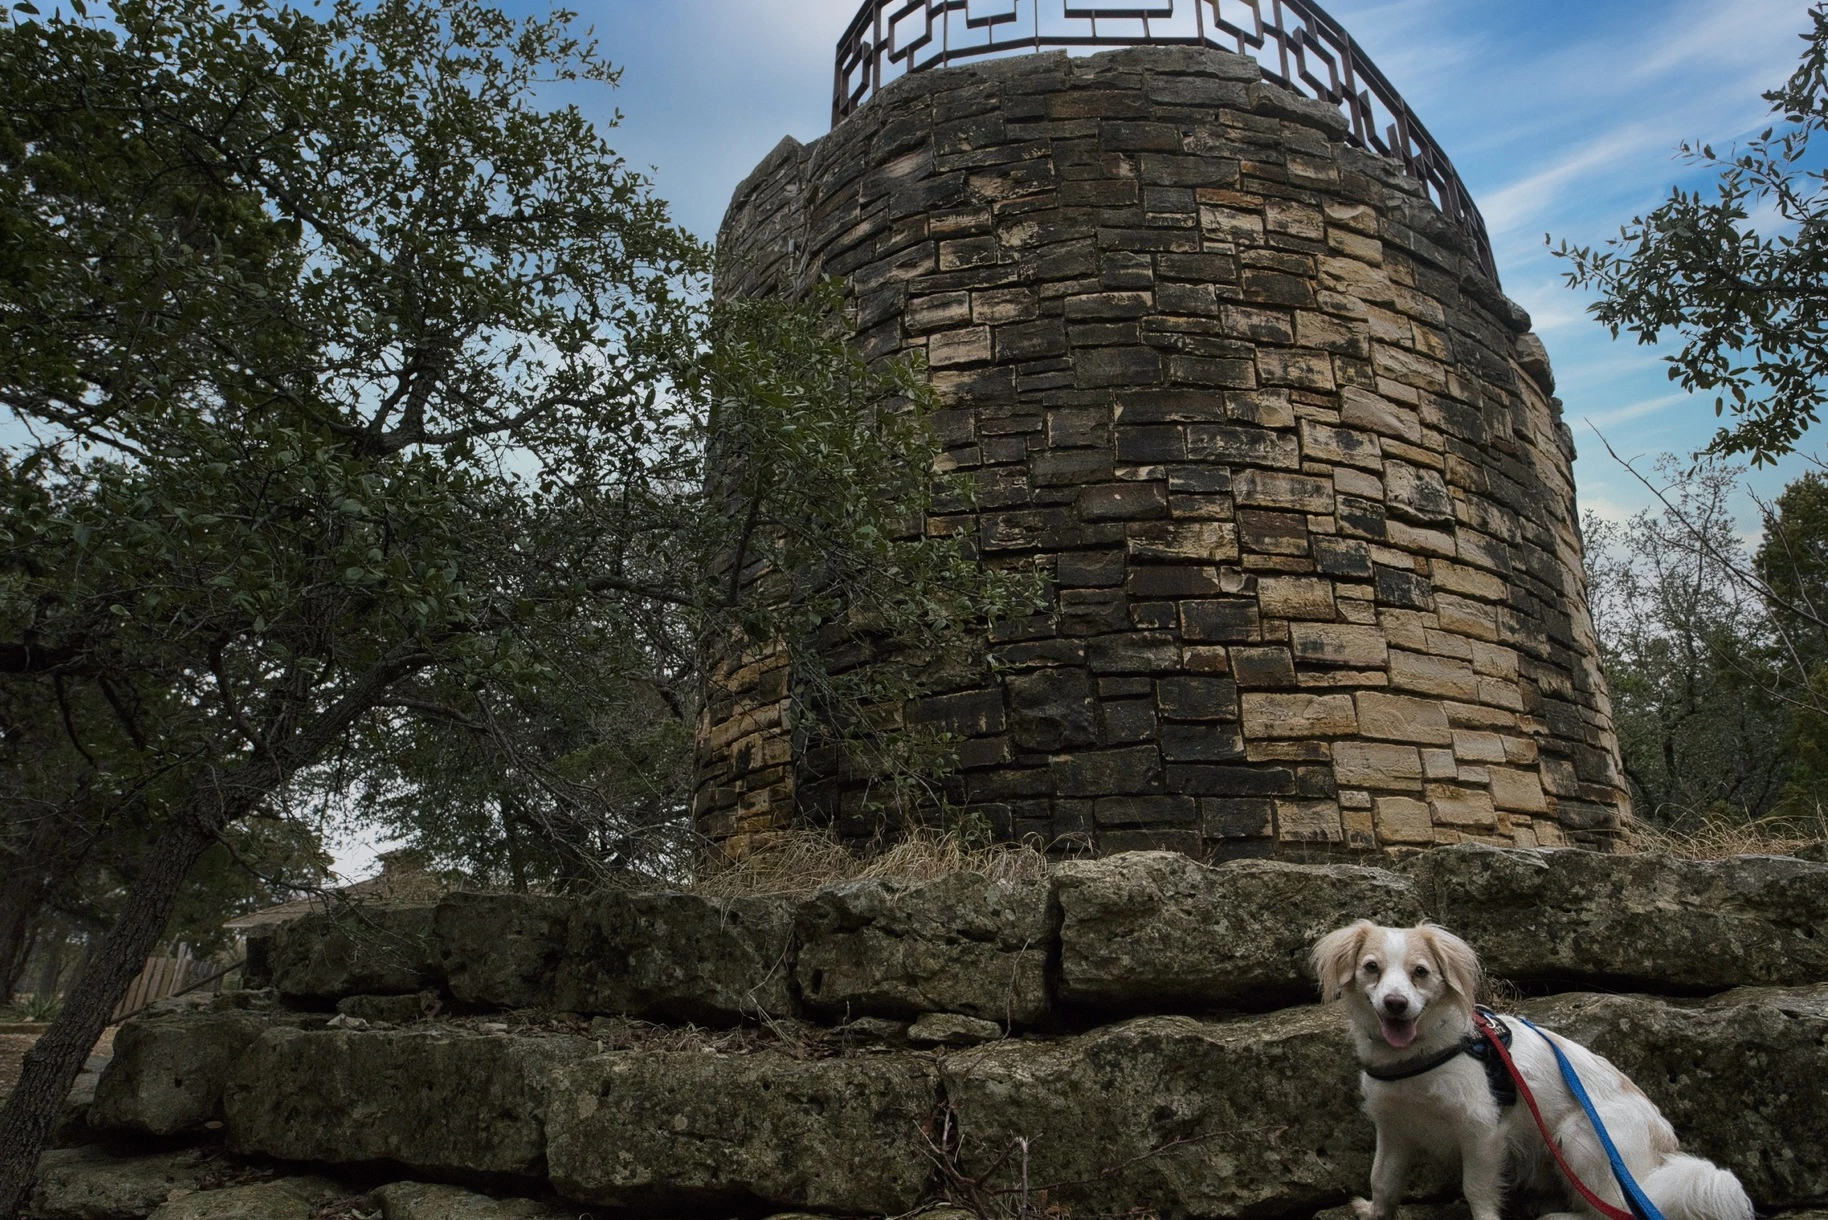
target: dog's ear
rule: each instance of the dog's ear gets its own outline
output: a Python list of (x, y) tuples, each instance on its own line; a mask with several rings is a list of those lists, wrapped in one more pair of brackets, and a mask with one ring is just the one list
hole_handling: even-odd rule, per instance
[(1483, 970), (1475, 952), (1468, 943), (1445, 929), (1433, 924), (1424, 924), (1419, 930), (1435, 957), (1445, 983), (1462, 998), (1469, 1007), (1475, 1003)]
[(1326, 1003), (1338, 999), (1356, 974), (1357, 960), (1366, 937), (1376, 927), (1368, 919), (1360, 921), (1329, 933), (1316, 944), (1311, 954), (1311, 963)]

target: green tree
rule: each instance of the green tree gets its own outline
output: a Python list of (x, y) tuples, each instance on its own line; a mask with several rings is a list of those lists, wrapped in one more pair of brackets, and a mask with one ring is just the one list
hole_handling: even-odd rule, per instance
[(1784, 745), (1791, 762), (1791, 787), (1787, 795), (1789, 812), (1818, 816), (1828, 801), (1828, 479), (1811, 472), (1789, 484), (1764, 513), (1763, 538), (1753, 558), (1754, 575), (1769, 609), (1775, 653), (1790, 679), (1787, 692), (1792, 719)]
[(1828, 4), (1817, 3), (1808, 11), (1812, 24), (1800, 65), (1783, 87), (1764, 94), (1777, 121), (1744, 146), (1721, 153), (1708, 145), (1682, 147), (1690, 161), (1717, 174), (1711, 190), (1674, 189), (1662, 207), (1634, 220), (1603, 248), (1561, 246), (1558, 253), (1570, 261), (1569, 284), (1599, 291), (1590, 311), (1617, 336), (1626, 332), (1651, 345), (1673, 332), (1683, 346), (1667, 357), (1669, 376), (1687, 391), (1714, 396), (1716, 414), (1727, 420), (1708, 448), (1714, 455), (1746, 455), (1759, 466), (1793, 450), (1807, 429), (1819, 422), (1828, 388), (1828, 172), (1815, 168), (1828, 127)]
[[(57, 808), (67, 827), (104, 833), (130, 815), (146, 828), (113, 919), (0, 1113), (0, 1215), (16, 1209), (56, 1109), (112, 1006), (170, 922), (198, 859), (345, 759), (344, 785), (371, 783), (362, 759), (393, 759), (372, 784), (425, 794), (437, 790), (396, 746), (412, 725), (436, 724), (433, 757), (513, 708), (562, 705), (554, 683), (586, 648), (618, 693), (654, 678), (661, 622), (695, 643), (717, 634), (783, 642), (813, 662), (809, 638), (859, 625), (905, 641), (910, 663), (844, 695), (855, 702), (891, 695), (964, 624), (1021, 592), (980, 576), (957, 542), (921, 534), (933, 448), (921, 419), (928, 399), (907, 367), (868, 368), (842, 348), (830, 319), (778, 305), (714, 311), (703, 304), (706, 257), (576, 108), (542, 109), (537, 90), (554, 81), (611, 84), (615, 74), (564, 16), (516, 22), (477, 0), (342, 0), (316, 15), (253, 1), (122, 0), (104, 19), (13, 19), (0, 30), (0, 398), (27, 436), (0, 468), (11, 513), (0, 546), (0, 678), (46, 705), (78, 689), (99, 798)], [(580, 785), (575, 732), (559, 732), (528, 771)], [(0, 882), (0, 918), (33, 899), (10, 875)], [(705, 485), (706, 437), (719, 437), (718, 482)], [(645, 817), (599, 803), (612, 831)]]
[(1663, 512), (1643, 511), (1621, 524), (1588, 514), (1584, 522), (1590, 602), (1609, 684), (1623, 763), (1638, 814), (1654, 824), (1691, 829), (1712, 817), (1750, 821), (1772, 812), (1784, 795), (1792, 771), (1785, 742), (1791, 718), (1764, 602), (1744, 578), (1748, 565), (1730, 507), (1738, 472), (1712, 463), (1690, 475), (1666, 460), (1661, 471), (1669, 483)]

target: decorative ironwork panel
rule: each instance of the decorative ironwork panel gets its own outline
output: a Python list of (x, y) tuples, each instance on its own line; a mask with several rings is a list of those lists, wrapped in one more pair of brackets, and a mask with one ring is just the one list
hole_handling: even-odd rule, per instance
[(1206, 46), (1254, 57), (1268, 81), (1338, 108), (1349, 121), (1351, 142), (1395, 161), (1423, 185), (1432, 201), (1470, 238), (1488, 275), (1498, 278), (1484, 221), (1447, 155), (1395, 89), (1340, 24), (1310, 0), (867, 0), (837, 46), (833, 125), (853, 112), (887, 83), (907, 73), (978, 59), (1073, 47)]

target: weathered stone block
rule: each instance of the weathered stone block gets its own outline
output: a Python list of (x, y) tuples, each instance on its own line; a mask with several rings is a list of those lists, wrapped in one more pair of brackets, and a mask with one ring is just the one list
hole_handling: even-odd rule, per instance
[(1363, 669), (1381, 668), (1389, 661), (1390, 653), (1385, 634), (1376, 627), (1315, 623), (1290, 623), (1290, 638), (1295, 658), (1305, 665), (1324, 665)]
[(224, 1092), (228, 1146), (233, 1153), (326, 1164), (355, 1164), (384, 1161), (438, 1176), (544, 1176), (548, 1082), (554, 1070), (589, 1053), (593, 1045), (582, 1038), (476, 1034), (458, 1027), (373, 1031), (273, 1029), (267, 1032), (244, 1053)]
[(1413, 746), (1340, 740), (1332, 746), (1332, 756), (1336, 781), (1342, 787), (1359, 787), (1389, 791), (1421, 791), (1423, 772), (1419, 751)]
[(575, 1220), (577, 1209), (553, 1207), (525, 1198), (500, 1199), (454, 1186), (414, 1182), (401, 1182), (386, 1185), (373, 1193), (382, 1210), (381, 1220)]
[[(1072, 667), (1039, 670), (1031, 673), (1011, 675), (1007, 681), (1009, 696), (1009, 723), (1012, 740), (1021, 748), (1049, 753), (1096, 743), (1095, 703), (1089, 674), (1082, 668)], [(1122, 594), (1114, 595), (1121, 626), (1127, 626), (1127, 603)]]
[(211, 1171), (215, 1155), (205, 1148), (138, 1156), (121, 1156), (106, 1148), (90, 1147), (46, 1150), (38, 1164), (37, 1178), (26, 1213), (34, 1220), (141, 1220), (176, 1194), (196, 1190)]
[(313, 1019), (291, 1014), (254, 1011), (220, 1011), (188, 1004), (155, 1009), (125, 1022), (116, 1035), (113, 1054), (97, 1083), (87, 1122), (93, 1130), (165, 1137), (198, 1130), (223, 1117), (224, 1088), (246, 1050), (274, 1023), (301, 1025)]
[(1147, 1017), (1057, 1043), (1005, 1042), (951, 1055), (943, 1064), (945, 1090), (962, 1137), (958, 1156), (965, 1174), (986, 1175), (994, 1188), (1027, 1186), (1047, 1190), (1051, 1203), (1078, 1214), (1119, 1215), (1144, 1198), (1163, 1215), (1218, 1218), (1262, 1214), (1291, 1215), (1365, 1189), (1374, 1133), (1357, 1108), (1356, 1064), (1332, 1013), (1311, 1009), (1215, 1024), (1182, 1017)]
[(1261, 577), (1258, 587), (1259, 606), (1265, 616), (1290, 619), (1331, 621), (1337, 617), (1332, 582), (1324, 578), (1297, 576)]
[(559, 1073), (547, 1125), (551, 1177), (559, 1192), (576, 1201), (669, 1212), (705, 1209), (796, 1208), (851, 1214), (899, 1214), (912, 1210), (926, 1194), (930, 1165), (922, 1150), (920, 1127), (931, 1117), (937, 1100), (935, 1071), (924, 1057), (900, 1054), (802, 1061), (771, 1052), (744, 1055), (623, 1052), (596, 1056)]
[(1312, 514), (1330, 514), (1335, 508), (1334, 488), (1331, 479), (1247, 469), (1238, 471), (1234, 479), (1234, 495), (1238, 504)]
[(266, 939), (266, 965), (273, 986), (287, 998), (321, 1003), (354, 994), (404, 994), (421, 990), (438, 982), (432, 942), (433, 905), (358, 904), (307, 916), (276, 927)]
[(1321, 934), (1360, 917), (1409, 924), (1420, 920), (1422, 908), (1414, 888), (1403, 878), (1384, 870), (1342, 866), (1312, 866), (1253, 861), (1207, 867), (1175, 853), (1136, 853), (1092, 861), (1069, 861), (1055, 868), (1054, 889), (1062, 913), (1060, 994), (1062, 1001), (1127, 1012), (1150, 1011), (1152, 1006), (1259, 1008), (1303, 998), (1313, 990), (1306, 963), (1308, 951)]
[(977, 874), (957, 873), (923, 884), (866, 881), (820, 890), (801, 904), (798, 912), (799, 946), (795, 974), (802, 998), (810, 1008), (832, 1015), (911, 1018), (929, 1012), (956, 1013), (1009, 1024), (1038, 1022), (1047, 1012), (1046, 971), (1052, 936), (1047, 889), (1043, 884), (993, 881)]
[(1689, 861), (1656, 854), (1610, 855), (1577, 850), (1525, 851), (1462, 846), (1423, 854), (1401, 866), (1414, 879), (1433, 917), (1470, 940), (1494, 975), (1519, 981), (1709, 991), (1748, 985), (1795, 985), (1828, 981), (1828, 864), (1773, 857), (1742, 857), (1717, 861)]
[(562, 1010), (725, 1024), (766, 1015), (787, 1015), (792, 1005), (788, 984), (793, 915), (787, 900), (768, 897), (716, 898), (684, 893), (608, 891), (586, 900), (573, 915), (563, 961), (554, 978), (554, 1005)]
[(1253, 740), (1351, 736), (1358, 731), (1359, 725), (1351, 695), (1275, 694), (1248, 692), (1241, 696), (1242, 715), (1246, 737)]
[(1355, 695), (1359, 731), (1368, 738), (1428, 745), (1449, 745), (1452, 740), (1452, 733), (1445, 710), (1439, 702), (1367, 691)]
[(433, 927), (439, 972), (446, 978), (452, 995), (462, 1003), (509, 1008), (551, 1006), (555, 976), (564, 953), (574, 900), (542, 895), (456, 893), (446, 896), (436, 908)]
[(152, 1212), (149, 1220), (316, 1220), (327, 1205), (349, 1196), (350, 1192), (326, 1179), (314, 1177), (294, 1177), (181, 1195)]

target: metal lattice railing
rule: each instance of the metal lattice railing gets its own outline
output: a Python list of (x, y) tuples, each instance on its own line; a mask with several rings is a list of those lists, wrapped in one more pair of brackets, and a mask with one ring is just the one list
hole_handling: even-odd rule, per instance
[(834, 127), (889, 82), (905, 74), (976, 59), (1071, 47), (1208, 46), (1256, 58), (1267, 81), (1339, 108), (1348, 120), (1351, 142), (1397, 162), (1470, 239), (1487, 274), (1497, 278), (1486, 224), (1450, 160), (1399, 94), (1339, 23), (1309, 0), (867, 0), (837, 47), (833, 118)]

